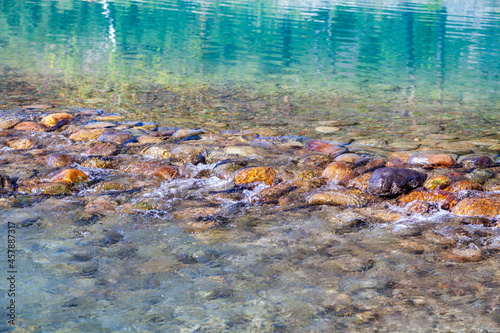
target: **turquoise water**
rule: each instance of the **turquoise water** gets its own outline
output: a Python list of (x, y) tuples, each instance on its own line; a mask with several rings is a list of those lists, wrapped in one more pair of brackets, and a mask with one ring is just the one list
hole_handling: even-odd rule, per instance
[(498, 100), (500, 65), (500, 3), (494, 0), (482, 1), (229, 1), (103, 1), (48, 0), (31, 1), (3, 0), (0, 5), (0, 58), (2, 62), (36, 72), (62, 71), (67, 77), (82, 73), (132, 81), (154, 81), (169, 85), (197, 82), (202, 84), (229, 83), (255, 84), (264, 82), (296, 88), (358, 92), (368, 90), (389, 93), (405, 94), (408, 98), (433, 99), (447, 97), (467, 101), (490, 99)]

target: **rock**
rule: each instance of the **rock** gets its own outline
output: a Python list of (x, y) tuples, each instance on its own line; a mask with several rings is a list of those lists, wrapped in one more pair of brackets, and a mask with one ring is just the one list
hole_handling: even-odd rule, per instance
[(411, 202), (417, 201), (432, 202), (436, 202), (441, 204), (441, 208), (445, 209), (449, 209), (457, 203), (458, 199), (456, 195), (452, 193), (441, 190), (426, 191), (416, 190), (404, 195), (397, 199), (397, 202), (405, 205)]
[(362, 159), (363, 159), (363, 157), (357, 154), (350, 153), (346, 153), (338, 156), (334, 159), (334, 161), (339, 162), (345, 162), (354, 164)]
[(54, 113), (56, 114), (51, 114), (44, 117), (42, 119), (39, 123), (49, 128), (58, 127), (70, 123), (73, 118), (74, 117), (70, 114), (66, 113)]
[(331, 133), (336, 132), (341, 130), (341, 128), (340, 127), (324, 126), (320, 126), (315, 128), (316, 131), (322, 133)]
[(109, 133), (104, 133), (99, 136), (98, 139), (99, 141), (106, 142), (114, 143), (120, 145), (133, 138), (134, 136), (133, 134), (125, 132), (107, 132)]
[(387, 155), (388, 160), (386, 164), (387, 167), (404, 167), (408, 158), (414, 154), (413, 152), (403, 151), (401, 152), (394, 152)]
[(465, 176), (466, 178), (475, 182), (479, 184), (485, 184), (490, 178), (494, 178), (495, 174), (488, 170), (482, 169), (475, 169), (470, 173)]
[(185, 140), (189, 139), (194, 138), (199, 135), (206, 132), (205, 130), (201, 129), (181, 129), (177, 131), (171, 136), (176, 140)]
[(0, 118), (0, 129), (10, 129), (14, 127), (20, 123), (23, 119), (22, 117), (14, 116), (7, 116), (9, 117), (4, 117)]
[(15, 186), (15, 182), (9, 177), (1, 175), (0, 176), (0, 190), (14, 190)]
[(453, 214), (463, 216), (482, 216), (484, 217), (493, 218), (500, 214), (500, 199), (486, 198), (466, 198), (456, 204), (451, 210)]
[(87, 180), (88, 176), (83, 172), (79, 170), (75, 169), (65, 169), (60, 172), (53, 177), (51, 179), (52, 182), (61, 182), (67, 184), (72, 184), (78, 182), (83, 182)]
[(367, 190), (369, 194), (380, 196), (392, 197), (407, 193), (416, 188), (422, 186), (427, 176), (424, 174), (410, 169), (394, 168), (389, 168), (385, 167), (374, 171), (369, 181)]
[(444, 190), (451, 192), (459, 192), (464, 190), (468, 190), (481, 191), (483, 190), (481, 185), (471, 180), (459, 180), (454, 182)]
[(27, 122), (22, 122), (18, 124), (14, 127), (15, 130), (24, 131), (28, 131), (43, 132), (47, 129), (46, 128), (44, 125), (29, 121), (25, 121)]
[(132, 189), (134, 187), (130, 184), (127, 184), (122, 182), (112, 181), (104, 181), (93, 186), (92, 189), (96, 192), (120, 191), (123, 191)]
[(159, 145), (155, 145), (148, 148), (141, 152), (142, 155), (145, 155), (150, 157), (155, 158), (169, 159), (172, 155), (171, 156), (171, 151), (173, 146), (169, 144), (163, 144)]
[(451, 184), (451, 180), (446, 176), (444, 175), (437, 175), (426, 180), (424, 184), (423, 185), (424, 188), (428, 190), (444, 189), (445, 188)]
[(484, 190), (487, 191), (500, 191), (500, 180), (498, 179), (490, 179), (484, 186)]
[(308, 203), (312, 205), (324, 205), (343, 206), (347, 206), (362, 207), (368, 204), (373, 198), (365, 194), (361, 191), (353, 189), (348, 189), (346, 190), (331, 191), (325, 192), (320, 192), (315, 194), (309, 198)]
[(179, 145), (174, 147), (171, 151), (171, 156), (175, 159), (183, 163), (183, 164), (188, 163), (197, 164), (204, 161), (204, 156), (205, 148), (188, 145)]
[(272, 185), (274, 182), (276, 176), (276, 172), (272, 168), (266, 167), (250, 167), (252, 168), (247, 168), (239, 170), (235, 173), (234, 178), (236, 184), (247, 184), (257, 182), (263, 182), (268, 185)]
[(407, 240), (402, 240), (399, 244), (400, 247), (407, 251), (411, 253), (420, 254), (424, 253), (428, 248), (426, 245), (418, 243), (419, 242)]
[(69, 139), (75, 141), (86, 141), (97, 140), (98, 137), (103, 134), (105, 130), (104, 128), (100, 129), (96, 129), (83, 129), (78, 131), (74, 133), (69, 136)]
[(330, 156), (318, 155), (310, 155), (302, 158), (298, 160), (298, 165), (303, 168), (306, 168), (308, 172), (310, 171), (322, 173), (328, 164), (332, 162), (332, 158)]
[(155, 176), (168, 180), (174, 179), (179, 177), (180, 171), (178, 167), (161, 162), (153, 161), (136, 161), (120, 166), (121, 171), (138, 175)]
[(374, 171), (377, 169), (382, 168), (386, 166), (386, 161), (383, 159), (373, 159), (364, 165), (359, 167), (355, 170), (357, 174), (361, 174)]
[(18, 150), (30, 149), (34, 147), (35, 145), (36, 144), (32, 141), (28, 139), (24, 138), (18, 138), (16, 139), (8, 140), (7, 142), (7, 146), (13, 149)]
[(432, 209), (431, 205), (427, 202), (423, 201), (420, 201), (416, 200), (418, 201), (413, 201), (405, 206), (406, 210), (410, 213), (414, 213), (421, 214), (428, 213)]
[(118, 151), (117, 146), (114, 144), (109, 142), (105, 142), (103, 143), (98, 143), (83, 151), (82, 154), (85, 155), (93, 155), (106, 156), (110, 156), (115, 155)]
[(450, 168), (455, 166), (456, 162), (454, 158), (448, 155), (440, 154), (416, 154), (409, 157), (406, 163), (410, 165), (418, 166), (426, 168)]
[(231, 155), (238, 155), (244, 157), (253, 156), (257, 156), (258, 154), (256, 149), (252, 147), (246, 146), (228, 146), (230, 147), (226, 147), (223, 149), (224, 153)]
[(113, 122), (103, 122), (97, 121), (99, 122), (91, 122), (85, 125), (84, 128), (85, 129), (101, 129), (103, 130), (107, 128), (112, 128), (118, 126), (118, 124)]
[(470, 158), (466, 158), (462, 160), (460, 164), (462, 165), (462, 167), (466, 169), (485, 168), (493, 167), (495, 165), (495, 161), (489, 156), (477, 156), (479, 157)]
[(63, 168), (71, 164), (72, 162), (70, 157), (64, 154), (52, 154), (48, 156), (47, 161), (47, 165), (52, 168)]
[(347, 151), (347, 149), (322, 140), (311, 140), (307, 142), (306, 147), (308, 149), (311, 151), (319, 152), (330, 156), (335, 157)]
[(281, 197), (295, 190), (297, 187), (294, 183), (290, 182), (285, 182), (287, 183), (276, 184), (278, 185), (271, 186), (262, 190), (258, 195), (258, 200), (261, 201), (268, 202), (272, 202), (276, 201)]
[(449, 251), (445, 251), (441, 252), (441, 256), (446, 260), (454, 262), (476, 262), (481, 260), (482, 258), (482, 251), (478, 249), (460, 249), (456, 248)]
[(344, 162), (331, 162), (325, 169), (322, 174), (322, 176), (330, 181), (334, 182), (341, 185), (346, 184), (352, 179), (356, 176), (353, 166), (351, 164)]
[(163, 141), (160, 137), (156, 137), (149, 135), (139, 135), (136, 139), (139, 144), (153, 144), (162, 143)]
[(214, 175), (222, 179), (228, 180), (232, 178), (235, 172), (241, 169), (247, 165), (247, 163), (243, 161), (224, 161), (217, 163), (213, 170)]
[(38, 110), (49, 109), (53, 107), (49, 105), (45, 105), (41, 104), (39, 105), (31, 105), (23, 106), (23, 109), (28, 110)]
[(100, 156), (90, 156), (81, 162), (81, 165), (85, 167), (91, 168), (110, 169), (114, 168), (114, 163), (112, 162), (114, 161), (109, 158), (104, 157)]
[(59, 195), (66, 194), (71, 194), (71, 191), (68, 185), (63, 183), (57, 182), (50, 182), (48, 183), (41, 183), (34, 185), (31, 189), (31, 193), (34, 194)]
[(420, 146), (420, 144), (416, 142), (413, 142), (409, 141), (405, 142), (397, 141), (398, 142), (394, 142), (390, 143), (390, 147), (395, 149), (412, 150), (418, 149)]
[(371, 178), (372, 174), (373, 173), (369, 172), (354, 178), (348, 182), (348, 187), (351, 187), (362, 191), (366, 191), (368, 188), (369, 179)]

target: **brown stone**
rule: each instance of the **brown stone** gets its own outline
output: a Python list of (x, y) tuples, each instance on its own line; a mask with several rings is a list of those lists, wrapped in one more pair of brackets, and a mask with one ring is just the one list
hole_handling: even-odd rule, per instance
[(363, 157), (359, 155), (351, 153), (346, 153), (338, 156), (333, 160), (339, 162), (341, 162), (340, 161), (349, 163), (353, 163), (353, 164), (361, 160)]
[(362, 174), (368, 172), (372, 172), (376, 170), (377, 169), (382, 168), (386, 166), (386, 161), (383, 159), (375, 159), (370, 161), (366, 164), (355, 169), (357, 174)]
[(54, 182), (61, 182), (67, 184), (72, 184), (78, 182), (86, 181), (88, 177), (85, 173), (79, 170), (75, 169), (65, 169), (60, 172), (53, 177), (52, 177), (51, 181)]
[(460, 249), (456, 248), (449, 251), (442, 251), (441, 256), (446, 260), (454, 262), (476, 262), (481, 260), (482, 258), (482, 251), (477, 249)]
[(453, 214), (464, 216), (482, 216), (486, 217), (493, 218), (500, 214), (500, 199), (484, 198), (466, 198), (456, 204), (451, 210)]
[(114, 166), (113, 160), (109, 158), (104, 157), (100, 156), (91, 156), (82, 161), (81, 164), (82, 166), (92, 168), (108, 169), (112, 169)]
[(406, 163), (410, 165), (420, 166), (426, 168), (448, 168), (453, 167), (457, 164), (454, 158), (448, 155), (442, 154), (416, 154), (409, 157)]
[(264, 189), (258, 194), (258, 198), (260, 201), (271, 202), (278, 200), (281, 197), (295, 190), (297, 187), (296, 185), (290, 182), (286, 182), (286, 183), (277, 184)]
[(423, 214), (429, 212), (431, 208), (429, 204), (429, 203), (422, 201), (414, 201), (407, 205), (406, 207), (407, 211), (411, 213)]
[(455, 194), (441, 190), (427, 191), (417, 190), (409, 193), (398, 198), (398, 203), (406, 205), (411, 202), (417, 201), (434, 202), (440, 203), (443, 209), (449, 209), (454, 206), (457, 202), (457, 198)]
[(189, 163), (196, 164), (202, 161), (203, 157), (204, 149), (201, 147), (197, 147), (189, 145), (179, 145), (174, 147), (171, 151), (171, 156), (175, 159), (183, 163)]
[(331, 162), (325, 169), (322, 174), (322, 176), (330, 181), (334, 182), (341, 185), (345, 184), (356, 176), (353, 166), (351, 164), (344, 162)]
[(388, 161), (392, 161), (392, 163), (405, 164), (410, 156), (414, 155), (414, 152), (405, 151), (402, 151), (398, 152), (393, 152), (388, 154), (387, 157)]
[(368, 187), (368, 183), (370, 178), (371, 178), (372, 174), (373, 173), (369, 172), (354, 178), (348, 182), (348, 186), (359, 190), (366, 191)]
[(101, 142), (103, 143), (98, 143), (83, 151), (82, 154), (87, 155), (91, 155), (108, 156), (115, 155), (117, 152), (117, 148), (116, 144), (108, 142)]
[(481, 191), (483, 190), (481, 185), (471, 180), (459, 180), (454, 182), (444, 190), (451, 192), (459, 192), (465, 190), (470, 190)]
[(314, 139), (307, 142), (306, 147), (309, 150), (332, 156), (337, 156), (347, 151), (347, 149), (322, 140), (316, 140)]
[(15, 126), (14, 128), (15, 130), (24, 131), (28, 131), (43, 132), (47, 129), (46, 128), (44, 125), (33, 122), (28, 121), (26, 122), (22, 122)]
[(98, 139), (99, 141), (106, 142), (114, 143), (120, 145), (133, 138), (134, 136), (133, 134), (126, 132), (107, 132), (109, 133), (104, 133), (99, 136)]
[(39, 123), (47, 127), (57, 127), (70, 123), (73, 118), (74, 117), (70, 114), (66, 113), (54, 113), (56, 114), (51, 114), (44, 117), (42, 119)]
[(239, 170), (235, 173), (234, 178), (236, 184), (247, 184), (257, 182), (263, 182), (268, 185), (272, 185), (274, 182), (276, 176), (276, 172), (272, 168), (266, 167), (250, 167), (252, 168), (247, 168)]
[(9, 147), (16, 150), (30, 149), (34, 147), (35, 145), (36, 144), (32, 141), (28, 139), (24, 138), (16, 138), (18, 139), (14, 139), (7, 141), (8, 148)]
[(312, 205), (326, 205), (343, 206), (347, 206), (362, 207), (368, 204), (374, 198), (368, 195), (367, 195), (361, 191), (353, 189), (348, 189), (344, 190), (330, 191), (324, 192), (320, 192), (315, 194), (309, 198), (308, 203)]
[(70, 157), (64, 154), (52, 154), (48, 156), (47, 160), (47, 164), (49, 167), (56, 168), (62, 168), (67, 166), (71, 164), (72, 162)]
[(52, 195), (71, 194), (71, 191), (68, 185), (63, 183), (57, 182), (50, 182), (46, 183), (39, 183), (30, 188), (32, 194), (41, 194)]
[(445, 188), (451, 184), (451, 181), (447, 176), (443, 175), (437, 175), (426, 180), (423, 186), (425, 189), (430, 190), (442, 189)]
[(71, 140), (78, 141), (86, 141), (97, 140), (97, 138), (106, 130), (103, 128), (99, 128), (97, 129), (83, 129), (76, 132), (69, 136), (70, 141)]
[(156, 176), (168, 180), (174, 179), (179, 177), (180, 172), (178, 166), (169, 165), (161, 162), (151, 161), (146, 161), (142, 162), (138, 161), (139, 162), (134, 162), (121, 166), (119, 170), (129, 173), (140, 175), (151, 176)]

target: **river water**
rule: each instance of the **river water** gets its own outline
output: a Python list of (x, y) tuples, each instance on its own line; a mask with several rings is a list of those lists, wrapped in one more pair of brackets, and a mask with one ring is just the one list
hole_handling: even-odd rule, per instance
[[(1, 0), (0, 5), (0, 107), (6, 115), (21, 111), (27, 104), (47, 104), (47, 111), (104, 109), (110, 119), (152, 121), (166, 127), (205, 128), (210, 133), (241, 129), (274, 138), (245, 142), (245, 152), (237, 153), (255, 163), (285, 168), (292, 164), (288, 148), (269, 148), (278, 135), (296, 135), (296, 146), (312, 137), (339, 142), (360, 155), (383, 157), (396, 150), (445, 151), (457, 159), (485, 154), (498, 161), (500, 106), (500, 0), (395, 1), (273, 0), (251, 1), (153, 1)], [(8, 247), (8, 222), (16, 223), (16, 282), (17, 328), (1, 319), (0, 331), (36, 332), (500, 332), (499, 267), (500, 233), (494, 224), (472, 224), (439, 207), (430, 214), (410, 213), (391, 201), (367, 208), (312, 206), (297, 201), (284, 205), (254, 203), (265, 184), (239, 191), (238, 197), (213, 201), (214, 193), (231, 191), (232, 181), (199, 174), (214, 168), (217, 162), (193, 165), (185, 174), (197, 175), (171, 181), (133, 180), (132, 190), (99, 192), (92, 185), (102, 181), (116, 180), (123, 176), (111, 170), (88, 168), (75, 156), (71, 165), (91, 175), (90, 186), (74, 187), (70, 196), (33, 196), (1, 192), (1, 247)], [(2, 147), (0, 172), (21, 178), (49, 177), (54, 171), (33, 161), (50, 150), (71, 155), (79, 149), (62, 134), (52, 133), (33, 138), (39, 146), (31, 153)], [(3, 310), (8, 305), (7, 259), (2, 257), (0, 290)], [(449, 260), (454, 248), (481, 251), (481, 259)]]

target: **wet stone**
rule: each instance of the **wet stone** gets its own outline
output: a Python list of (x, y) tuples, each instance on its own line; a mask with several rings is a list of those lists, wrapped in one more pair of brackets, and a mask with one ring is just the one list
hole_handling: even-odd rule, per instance
[(322, 133), (331, 133), (336, 132), (341, 130), (341, 128), (340, 127), (326, 126), (320, 126), (315, 128), (316, 131)]
[(7, 146), (13, 149), (17, 150), (21, 150), (30, 149), (34, 147), (36, 143), (31, 140), (24, 138), (18, 138), (16, 139), (8, 140), (7, 142)]
[(69, 139), (75, 141), (86, 141), (97, 140), (100, 135), (104, 133), (105, 129), (101, 129), (97, 128), (99, 129), (85, 129), (79, 130), (69, 136)]
[(334, 159), (334, 161), (339, 162), (355, 163), (363, 159), (363, 157), (357, 154), (349, 153), (345, 153), (338, 156)]
[(162, 143), (163, 140), (161, 138), (149, 135), (139, 135), (136, 139), (139, 144), (151, 144)]
[(65, 194), (71, 194), (71, 191), (68, 185), (58, 182), (51, 182), (47, 183), (41, 183), (37, 184), (30, 188), (30, 192), (33, 194), (60, 195)]
[(75, 169), (66, 169), (53, 176), (51, 180), (53, 182), (61, 182), (67, 184), (71, 184), (79, 182), (84, 182), (87, 180), (88, 176), (83, 172), (79, 170)]
[(112, 159), (101, 156), (91, 156), (80, 162), (83, 167), (93, 168), (106, 169), (110, 169), (114, 168), (115, 165), (113, 160)]
[(110, 156), (115, 155), (118, 151), (116, 144), (109, 142), (105, 142), (101, 143), (98, 143), (83, 151), (82, 154), (85, 155), (93, 155), (106, 156)]
[(322, 174), (323, 177), (337, 184), (344, 185), (356, 176), (356, 174), (352, 165), (348, 163), (344, 162), (331, 162), (325, 169)]
[(189, 145), (176, 145), (171, 151), (171, 157), (183, 163), (188, 163), (197, 164), (204, 161), (204, 155), (205, 149), (201, 147), (197, 147)]
[(447, 192), (442, 190), (424, 191), (416, 190), (400, 197), (397, 201), (402, 204), (407, 204), (416, 201), (432, 202), (436, 202), (440, 204), (443, 209), (449, 209), (455, 205), (458, 200), (457, 196), (453, 193)]
[(125, 132), (107, 132), (109, 133), (104, 133), (99, 136), (98, 139), (99, 141), (106, 142), (114, 143), (120, 145), (133, 138), (134, 136), (133, 134)]
[(461, 166), (466, 169), (487, 168), (492, 167), (495, 165), (495, 161), (489, 156), (477, 156), (479, 157), (470, 158), (466, 158), (461, 161)]
[(410, 165), (419, 166), (426, 168), (448, 168), (453, 167), (457, 164), (454, 158), (448, 155), (440, 154), (417, 154), (409, 157), (406, 163)]
[(214, 175), (222, 179), (228, 180), (232, 178), (234, 174), (234, 173), (243, 168), (247, 165), (247, 163), (243, 161), (223, 161), (218, 163), (217, 163), (213, 170)]
[(295, 190), (297, 187), (294, 183), (290, 182), (285, 182), (287, 183), (283, 183), (271, 186), (260, 191), (258, 195), (258, 199), (261, 201), (268, 202), (272, 202), (276, 201), (281, 197)]
[(272, 168), (266, 167), (253, 167), (249, 168), (242, 169), (236, 172), (234, 176), (234, 180), (236, 184), (247, 184), (257, 182), (263, 182), (268, 185), (272, 185), (274, 182), (276, 176), (276, 172)]
[(62, 154), (52, 154), (48, 156), (47, 161), (47, 165), (52, 168), (62, 168), (67, 166), (71, 164), (72, 163), (71, 159), (68, 155)]
[(452, 192), (458, 192), (466, 190), (473, 191), (482, 191), (483, 189), (481, 185), (471, 180), (466, 179), (464, 180), (459, 180), (454, 182), (444, 190)]
[(311, 140), (306, 144), (306, 148), (310, 150), (311, 151), (317, 152), (334, 157), (335, 157), (347, 151), (347, 149), (328, 142), (320, 140)]
[(206, 132), (205, 130), (201, 129), (181, 129), (177, 131), (171, 136), (176, 140), (182, 140), (193, 139), (202, 134)]
[(500, 199), (484, 198), (466, 198), (461, 201), (452, 209), (452, 213), (456, 215), (465, 216), (481, 216), (491, 218), (493, 218), (500, 214)]
[(372, 174), (373, 173), (369, 172), (354, 178), (348, 182), (348, 187), (351, 187), (359, 190), (366, 191), (367, 191), (368, 187), (369, 179), (371, 178)]
[(481, 185), (486, 183), (490, 178), (494, 178), (495, 176), (496, 175), (492, 172), (484, 169), (475, 169), (470, 173), (465, 176), (466, 178), (471, 180)]
[(7, 116), (9, 117), (4, 117), (0, 118), (0, 129), (9, 129), (13, 128), (17, 125), (22, 122), (23, 118), (22, 117), (12, 116)]
[(379, 196), (392, 197), (407, 193), (416, 188), (422, 186), (427, 176), (424, 174), (410, 169), (394, 168), (382, 168), (374, 171), (369, 181), (367, 190), (370, 194)]
[(99, 129), (112, 128), (117, 126), (119, 124), (112, 122), (91, 122), (84, 126), (84, 129)]
[(22, 122), (18, 124), (14, 127), (15, 130), (24, 131), (43, 132), (47, 129), (46, 128), (44, 125), (33, 122), (28, 121), (26, 122)]
[(56, 114), (51, 114), (46, 116), (41, 119), (40, 124), (41, 124), (49, 128), (59, 127), (66, 124), (70, 123), (73, 118), (73, 115), (66, 113), (54, 113)]
[(368, 204), (372, 199), (372, 198), (361, 191), (353, 189), (346, 190), (341, 190), (322, 192), (317, 193), (313, 195), (309, 198), (308, 203), (312, 205), (322, 205), (345, 206), (362, 207)]
[(447, 187), (451, 184), (451, 182), (450, 178), (444, 175), (437, 175), (426, 180), (423, 186), (425, 189), (430, 190), (443, 189)]
[(169, 165), (161, 162), (149, 161), (133, 161), (135, 162), (125, 163), (119, 167), (121, 171), (138, 175), (150, 176), (154, 176), (162, 178), (166, 180), (174, 179), (179, 177), (180, 171), (177, 166)]
[(442, 256), (444, 260), (455, 262), (476, 262), (481, 260), (483, 256), (481, 250), (477, 249), (453, 249), (450, 251), (442, 252), (441, 255)]

